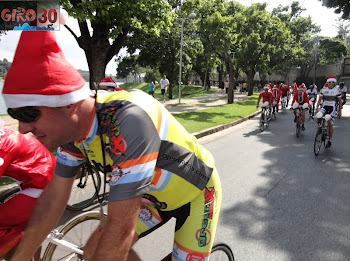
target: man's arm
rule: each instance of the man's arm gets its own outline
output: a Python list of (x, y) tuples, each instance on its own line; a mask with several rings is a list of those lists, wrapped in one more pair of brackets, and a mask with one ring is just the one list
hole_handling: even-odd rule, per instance
[(340, 97), (338, 97), (338, 107), (339, 105), (338, 110), (338, 116), (340, 117), (342, 114), (342, 98)]
[(123, 261), (127, 260), (128, 254), (132, 245), (135, 232), (135, 228), (138, 217), (139, 210), (141, 206), (141, 196), (132, 199), (117, 201), (112, 201), (108, 203), (108, 214), (106, 223), (99, 235), (95, 233), (97, 240), (93, 238), (89, 240), (97, 242), (92, 259), (91, 257), (84, 256), (85, 260), (90, 261)]
[(36, 204), (26, 229), (18, 247), (11, 261), (18, 261), (29, 260), (56, 224), (61, 216), (64, 210), (70, 195), (72, 185), (75, 178), (63, 178), (57, 175), (53, 175), (52, 179), (41, 195)]
[(319, 107), (319, 105), (322, 97), (320, 94), (319, 97), (318, 96), (316, 107), (315, 108), (317, 114)]

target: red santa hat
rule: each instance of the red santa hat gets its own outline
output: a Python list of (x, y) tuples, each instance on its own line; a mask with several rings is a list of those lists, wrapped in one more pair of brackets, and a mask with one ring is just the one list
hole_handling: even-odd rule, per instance
[(336, 83), (337, 81), (336, 77), (334, 76), (330, 76), (327, 78), (327, 82), (332, 82)]
[(108, 77), (104, 78), (100, 81), (99, 86), (105, 86), (112, 87), (116, 88), (117, 86), (117, 85), (113, 79), (111, 78), (113, 77)]
[(297, 87), (297, 90), (305, 90), (305, 84), (303, 83)]
[(24, 31), (21, 35), (16, 51), (13, 62), (6, 76), (2, 93), (5, 103), (8, 108), (15, 108), (29, 106), (36, 106), (59, 107), (64, 106), (78, 102), (87, 98), (91, 92), (85, 81), (74, 67), (67, 62), (61, 50), (56, 41), (55, 33), (52, 31)]
[(268, 84), (265, 84), (263, 88), (266, 89), (270, 89), (272, 87)]

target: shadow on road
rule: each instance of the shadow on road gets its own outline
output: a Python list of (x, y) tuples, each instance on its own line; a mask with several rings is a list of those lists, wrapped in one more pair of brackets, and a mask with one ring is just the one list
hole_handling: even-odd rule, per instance
[[(263, 153), (263, 158), (267, 163), (257, 168), (258, 176), (265, 180), (252, 191), (251, 197), (237, 203), (222, 211), (222, 223), (226, 230), (231, 231), (233, 237), (237, 233), (242, 240), (249, 242), (257, 242), (271, 249), (271, 254), (281, 253), (283, 260), (350, 260), (350, 210), (349, 206), (350, 198), (350, 144), (348, 136), (350, 132), (350, 117), (344, 117), (335, 120), (333, 144), (330, 149), (322, 149), (317, 158), (313, 152), (313, 142), (316, 131), (316, 122), (306, 120), (306, 131), (302, 133), (301, 137), (296, 138), (293, 125), (293, 116), (288, 113), (284, 115), (280, 114), (276, 120), (271, 122), (269, 129), (261, 133), (257, 129), (243, 134), (246, 139), (256, 138), (270, 148)], [(240, 249), (237, 256), (241, 260), (254, 260), (250, 254), (260, 250), (254, 249)], [(259, 260), (277, 260), (270, 257), (264, 256)], [(256, 155), (250, 155), (253, 161)], [(235, 160), (239, 162), (239, 154)], [(242, 176), (246, 173), (238, 173)]]

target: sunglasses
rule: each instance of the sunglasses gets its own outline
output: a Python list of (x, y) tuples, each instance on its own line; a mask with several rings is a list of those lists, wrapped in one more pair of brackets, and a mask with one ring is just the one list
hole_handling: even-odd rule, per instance
[(30, 123), (36, 120), (40, 115), (40, 110), (30, 106), (26, 107), (22, 107), (18, 109), (14, 109), (10, 108), (7, 110), (8, 114), (13, 118), (18, 120), (18, 121), (26, 123)]

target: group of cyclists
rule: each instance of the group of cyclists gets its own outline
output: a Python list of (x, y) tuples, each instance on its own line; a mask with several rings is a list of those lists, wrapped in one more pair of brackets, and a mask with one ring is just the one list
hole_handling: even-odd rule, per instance
[(284, 83), (280, 83), (279, 86), (275, 85), (271, 86), (271, 84), (265, 84), (263, 88), (264, 89), (259, 95), (257, 103), (257, 108), (265, 104), (264, 106), (268, 105), (269, 113), (273, 113), (278, 112), (279, 103), (281, 99), (286, 99), (287, 107), (291, 95), (292, 96), (292, 100), (290, 109), (293, 110), (295, 123), (297, 120), (297, 110), (301, 111), (301, 130), (305, 132), (305, 114), (308, 110), (312, 119), (316, 113), (319, 112), (317, 121), (319, 125), (322, 117), (327, 113), (331, 116), (327, 123), (328, 123), (329, 133), (329, 139), (326, 145), (326, 149), (332, 146), (333, 127), (333, 121), (335, 117), (341, 117), (343, 105), (346, 104), (346, 98), (347, 88), (343, 82), (340, 82), (338, 86), (336, 76), (329, 76), (326, 82), (318, 93), (316, 84), (311, 84), (308, 89), (304, 83), (299, 85), (295, 82), (290, 86)]

